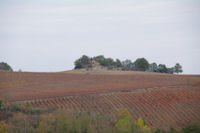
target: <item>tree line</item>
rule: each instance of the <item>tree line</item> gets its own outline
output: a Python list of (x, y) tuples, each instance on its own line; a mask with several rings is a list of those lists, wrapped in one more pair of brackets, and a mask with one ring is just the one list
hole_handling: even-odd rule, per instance
[(107, 58), (102, 55), (97, 56), (93, 57), (89, 57), (85, 55), (84, 55), (78, 59), (74, 62), (75, 66), (75, 69), (88, 68), (92, 68), (92, 64), (95, 62), (99, 63), (100, 66), (106, 67), (110, 69), (116, 68), (120, 68), (122, 70), (126, 70), (143, 71), (151, 72), (168, 73), (172, 74), (175, 73), (181, 73), (183, 72), (182, 67), (179, 63), (176, 63), (174, 67), (168, 67), (164, 64), (158, 64), (154, 62), (153, 63), (149, 63), (146, 58), (139, 58), (134, 61), (134, 62), (129, 59), (127, 59), (123, 61), (121, 61), (118, 59), (115, 60), (111, 58)]

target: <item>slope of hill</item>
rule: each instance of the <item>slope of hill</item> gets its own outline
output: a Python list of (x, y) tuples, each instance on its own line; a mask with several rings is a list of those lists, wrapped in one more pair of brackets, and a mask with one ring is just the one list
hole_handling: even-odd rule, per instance
[(142, 117), (146, 120), (147, 125), (154, 129), (158, 127), (165, 129), (171, 126), (178, 128), (194, 122), (200, 122), (200, 76), (196, 75), (196, 76), (161, 74), (134, 72), (110, 71), (106, 70), (102, 71), (91, 70), (91, 71), (82, 70), (80, 71), (72, 71), (56, 73), (40, 73), (18, 72), (8, 72), (0, 71), (0, 97), (4, 102), (4, 104), (26, 104), (39, 107), (50, 107), (65, 108), (74, 110), (89, 111), (102, 114), (106, 112), (114, 116), (119, 109), (123, 107), (127, 108), (131, 112), (135, 119)]

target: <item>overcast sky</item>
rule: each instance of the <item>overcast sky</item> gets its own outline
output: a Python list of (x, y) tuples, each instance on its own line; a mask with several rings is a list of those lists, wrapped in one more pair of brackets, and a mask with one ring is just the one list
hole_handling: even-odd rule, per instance
[(91, 56), (104, 55), (105, 57), (118, 58), (121, 60), (129, 59), (134, 60), (140, 57), (145, 57), (150, 63), (155, 62), (159, 64), (165, 64), (169, 67), (173, 67), (177, 61), (183, 66), (184, 73), (189, 74), (200, 74), (200, 0), (97, 0), (9, 0), (0, 0), (0, 62), (7, 62), (15, 70), (22, 69), (23, 71), (46, 72), (52, 72), (72, 69), (74, 66), (73, 62), (78, 58), (84, 54)]

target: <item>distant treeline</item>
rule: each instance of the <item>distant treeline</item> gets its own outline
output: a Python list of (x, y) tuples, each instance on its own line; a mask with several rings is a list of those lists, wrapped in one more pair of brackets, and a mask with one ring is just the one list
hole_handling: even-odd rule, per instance
[(74, 64), (75, 64), (75, 69), (88, 68), (92, 68), (94, 63), (95, 62), (99, 63), (100, 66), (106, 67), (109, 69), (120, 68), (121, 70), (125, 70), (142, 71), (151, 72), (168, 73), (172, 74), (175, 73), (179, 73), (183, 72), (182, 67), (179, 63), (176, 63), (175, 66), (170, 68), (168, 67), (164, 64), (158, 64), (154, 62), (155, 63), (150, 63), (144, 58), (139, 58), (134, 61), (134, 62), (129, 59), (122, 61), (121, 61), (118, 59), (115, 60), (111, 58), (106, 58), (102, 55), (97, 56), (93, 57), (89, 57), (85, 55), (83, 55), (83, 56), (76, 60)]

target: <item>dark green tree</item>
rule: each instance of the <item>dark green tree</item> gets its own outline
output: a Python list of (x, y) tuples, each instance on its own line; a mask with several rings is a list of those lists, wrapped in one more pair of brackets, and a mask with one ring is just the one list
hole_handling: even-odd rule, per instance
[(109, 67), (115, 67), (120, 65), (120, 62), (116, 62), (119, 64), (115, 64), (117, 63), (111, 58), (106, 58), (102, 55), (98, 55), (100, 56), (97, 56), (93, 58), (92, 59), (97, 62), (102, 66)]
[(92, 67), (92, 61), (88, 56), (84, 55), (82, 57), (77, 60), (76, 60), (74, 64), (75, 64), (75, 69), (85, 68), (89, 68)]
[(110, 67), (115, 65), (115, 63), (113, 59), (111, 58), (106, 58), (105, 62), (106, 60), (106, 66), (110, 66)]
[(172, 68), (166, 68), (168, 69), (167, 72), (168, 73), (173, 74), (174, 72), (174, 67), (170, 67)]
[(108, 62), (104, 56), (102, 55), (100, 55), (93, 58), (93, 60), (94, 60), (100, 64), (102, 66), (108, 66)]
[(102, 55), (98, 55), (100, 56), (93, 57), (93, 61), (94, 60), (100, 64), (100, 65), (104, 65), (105, 57)]
[(158, 67), (158, 72), (163, 73), (168, 73), (168, 69), (167, 69), (166, 65), (162, 64), (159, 64)]
[(179, 63), (176, 63), (175, 67), (174, 68), (174, 72), (177, 73), (182, 73), (183, 72), (182, 67)]
[(12, 70), (11, 66), (4, 62), (1, 62), (0, 65), (0, 70), (4, 70), (13, 71), (13, 68)]
[(149, 66), (149, 71), (152, 72), (157, 72), (158, 67), (156, 63), (154, 62), (155, 63), (151, 63)]
[(115, 63), (115, 67), (122, 67), (122, 64), (120, 60), (118, 59), (116, 59)]
[(83, 68), (82, 64), (79, 58), (78, 61), (77, 59), (74, 63), (75, 65), (75, 69), (79, 69)]
[(130, 70), (134, 68), (134, 65), (131, 60), (127, 59), (124, 61), (122, 61), (122, 69), (125, 70)]
[(144, 58), (138, 58), (134, 63), (135, 69), (141, 71), (145, 71), (149, 68), (149, 64), (147, 60)]

